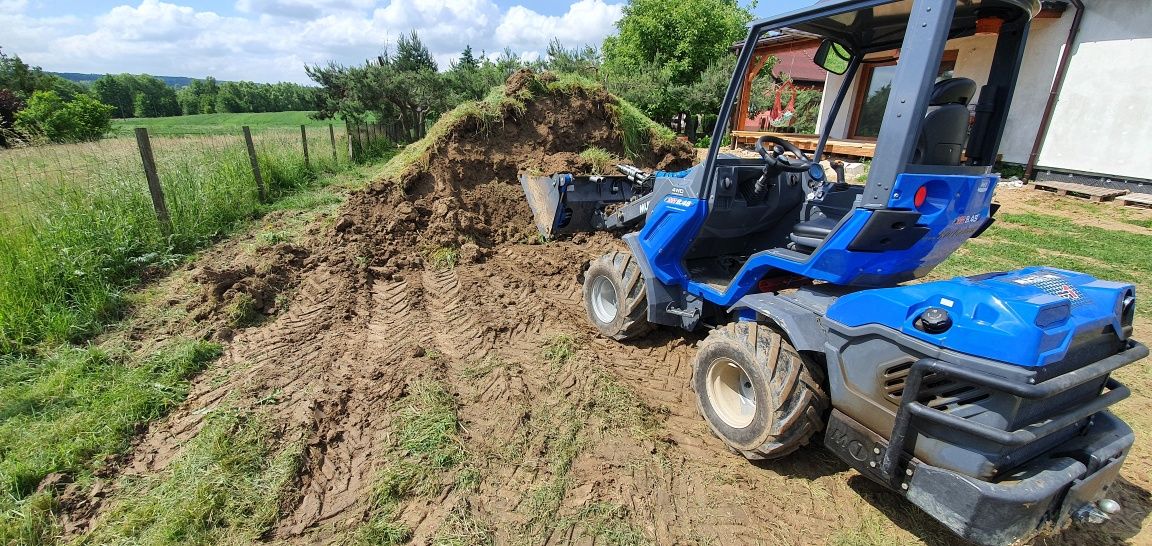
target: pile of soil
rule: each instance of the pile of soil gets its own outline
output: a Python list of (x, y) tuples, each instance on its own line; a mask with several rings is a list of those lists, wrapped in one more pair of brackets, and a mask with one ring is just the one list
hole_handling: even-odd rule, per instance
[[(501, 244), (539, 240), (530, 210), (517, 182), (520, 173), (590, 172), (592, 166), (579, 155), (588, 148), (599, 148), (621, 159), (627, 156), (617, 112), (618, 99), (599, 87), (574, 87), (548, 92), (548, 85), (556, 81), (555, 75), (523, 69), (510, 76), (503, 93), (524, 105), (504, 104), (497, 120), (471, 116), (453, 122), (445, 133), (427, 146), (428, 151), (392, 179), (381, 179), (351, 196), (331, 231), (320, 236), (312, 249), (283, 244), (258, 254), (253, 263), (230, 264), (219, 270), (204, 265), (193, 279), (204, 285), (203, 294), (187, 305), (195, 320), (216, 322), (219, 339), (227, 340), (247, 306), (266, 317), (281, 311), (274, 301), (280, 292), (296, 288), (298, 271), (324, 265), (362, 274), (370, 269), (372, 277), (388, 279), (403, 270), (418, 268), (437, 250), (447, 249), (462, 263), (477, 263)], [(696, 151), (686, 143), (652, 137), (650, 146), (640, 151), (636, 163), (645, 168), (677, 170), (692, 166)]]

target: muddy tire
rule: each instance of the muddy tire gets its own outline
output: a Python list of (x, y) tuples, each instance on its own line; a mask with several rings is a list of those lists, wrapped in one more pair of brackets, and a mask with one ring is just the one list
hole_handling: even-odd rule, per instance
[(769, 326), (752, 322), (736, 322), (716, 329), (701, 343), (693, 364), (692, 386), (697, 396), (698, 409), (714, 433), (734, 451), (750, 459), (767, 459), (783, 457), (805, 445), (812, 436), (824, 428), (829, 399), (819, 380), (823, 375), (809, 360), (798, 352), (784, 336)]
[(620, 341), (640, 337), (653, 329), (653, 325), (647, 321), (647, 304), (646, 291), (640, 268), (630, 253), (614, 251), (604, 255), (592, 262), (586, 271), (583, 287), (583, 294), (588, 320), (605, 336)]

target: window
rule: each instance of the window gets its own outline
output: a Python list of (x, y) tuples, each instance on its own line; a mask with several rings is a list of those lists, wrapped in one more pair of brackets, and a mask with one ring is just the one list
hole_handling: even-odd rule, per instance
[[(849, 138), (875, 139), (878, 135), (891, 88), (892, 81), (896, 72), (896, 60), (885, 63), (867, 64), (863, 68), (849, 131)], [(945, 51), (937, 81), (953, 77), (957, 56), (957, 50)]]

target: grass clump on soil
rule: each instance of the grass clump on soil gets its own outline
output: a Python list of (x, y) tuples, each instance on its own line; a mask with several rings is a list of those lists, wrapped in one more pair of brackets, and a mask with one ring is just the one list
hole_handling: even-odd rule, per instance
[(619, 159), (615, 157), (609, 152), (599, 147), (591, 147), (580, 153), (580, 158), (584, 161), (589, 164), (591, 174), (596, 175), (605, 175)]
[(576, 458), (583, 449), (584, 442), (581, 436), (584, 426), (583, 416), (574, 407), (567, 407), (556, 414), (554, 420), (544, 419), (552, 424), (544, 440), (544, 449), (547, 454), (547, 467), (550, 474), (550, 480), (529, 492), (526, 501), (528, 520), (519, 534), (526, 538), (533, 538), (528, 542), (542, 542), (564, 523), (558, 516), (564, 498), (569, 488), (571, 480), (569, 474)]
[(576, 350), (576, 339), (572, 335), (563, 333), (553, 335), (545, 341), (544, 348), (542, 354), (545, 361), (549, 366), (550, 370), (554, 372), (560, 369), (570, 361), (575, 354)]
[(122, 452), (139, 425), (157, 418), (184, 399), (187, 393), (187, 380), (221, 354), (219, 345), (201, 341), (170, 343), (151, 356), (138, 361), (125, 354), (116, 354), (97, 348), (62, 348), (44, 360), (20, 357), (0, 357), (0, 447), (0, 496), (0, 543), (35, 543), (43, 541), (44, 521), (51, 521), (48, 511), (53, 505), (51, 492), (33, 493), (39, 483), (51, 473), (60, 473), (81, 481), (110, 456)]
[(437, 532), (433, 542), (437, 546), (491, 546), (495, 544), (493, 527), (488, 523), (480, 519), (472, 510), (470, 505), (466, 502), (462, 502), (454, 507), (443, 525)]
[(233, 412), (222, 412), (211, 415), (208, 423), (189, 444), (185, 452), (161, 474), (128, 482), (127, 489), (110, 511), (99, 519), (91, 531), (77, 541), (76, 545), (143, 544), (249, 544), (255, 542), (268, 531), (277, 519), (280, 507), (298, 470), (304, 446), (299, 442), (277, 447), (275, 431), (259, 415)]
[(170, 270), (194, 253), (277, 206), (278, 199), (326, 185), (334, 174), (352, 167), (348, 160), (334, 161), (329, 154), (316, 153), (307, 166), (300, 148), (299, 133), (264, 133), (255, 140), (269, 203), (260, 203), (244, 143), (236, 137), (152, 138), (152, 145), (171, 222), (171, 234), (163, 232), (153, 209), (134, 139), (114, 139), (91, 143), (38, 147), (7, 151), (0, 160), (0, 192), (7, 196), (0, 208), (0, 353), (31, 353), (39, 345), (82, 341), (99, 332), (105, 325), (120, 318), (125, 308), (124, 292), (141, 281)]
[(394, 433), (390, 440), (389, 451), (395, 459), (384, 468), (377, 480), (371, 503), (370, 519), (358, 529), (356, 540), (361, 544), (398, 544), (408, 541), (412, 532), (396, 519), (401, 502), (416, 496), (431, 496), (446, 487), (472, 487), (476, 486), (477, 475), (466, 468), (468, 455), (459, 436), (460, 424), (455, 400), (439, 383), (421, 383), (413, 386), (406, 405), (396, 415), (393, 421)]
[(458, 259), (458, 249), (453, 247), (441, 247), (429, 253), (428, 259), (430, 264), (436, 269), (445, 270), (451, 269), (456, 266)]
[(608, 105), (615, 115), (617, 124), (622, 134), (625, 153), (633, 162), (640, 157), (644, 150), (648, 149), (673, 146), (676, 142), (676, 135), (672, 130), (651, 120), (638, 108), (623, 99), (617, 99), (617, 103)]
[(612, 546), (640, 546), (654, 544), (644, 533), (628, 522), (629, 510), (622, 505), (600, 501), (591, 503), (583, 507), (573, 516), (564, 519), (563, 526), (571, 526), (580, 525), (583, 535), (595, 539), (596, 544), (606, 544)]
[(399, 181), (412, 169), (423, 170), (427, 168), (431, 151), (456, 127), (469, 120), (477, 122), (481, 127), (489, 128), (495, 123), (502, 120), (508, 111), (524, 112), (525, 107), (524, 100), (531, 97), (506, 96), (502, 87), (495, 87), (483, 100), (465, 102), (441, 116), (428, 130), (423, 138), (406, 146), (387, 162), (379, 173), (378, 178), (388, 180)]
[[(635, 394), (598, 367), (593, 367), (590, 397), (583, 403), (573, 404), (566, 402), (552, 408), (547, 408), (533, 417), (541, 431), (545, 431), (541, 446), (533, 451), (546, 454), (546, 465), (549, 479), (529, 492), (525, 498), (527, 520), (518, 531), (529, 543), (542, 542), (556, 532), (579, 528), (583, 535), (594, 538), (597, 543), (629, 545), (652, 543), (645, 535), (627, 522), (627, 508), (606, 503), (594, 502), (569, 515), (560, 515), (563, 502), (572, 483), (571, 472), (577, 458), (587, 446), (590, 439), (587, 432), (603, 434), (612, 431), (628, 431), (635, 439), (648, 440), (654, 437), (659, 424), (655, 415)], [(544, 340), (541, 355), (554, 374), (578, 357), (578, 340), (572, 335), (562, 333), (551, 336)]]

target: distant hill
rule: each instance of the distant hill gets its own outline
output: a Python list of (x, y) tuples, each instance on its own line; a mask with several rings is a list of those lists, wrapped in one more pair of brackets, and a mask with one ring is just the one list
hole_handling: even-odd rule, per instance
[[(105, 74), (74, 73), (62, 72), (48, 72), (57, 75), (65, 79), (85, 85), (90, 84)], [(163, 81), (169, 86), (177, 88), (190, 85), (193, 80), (203, 78), (195, 78), (175, 76), (155, 76), (159, 79)], [(221, 81), (218, 83), (225, 83)]]

